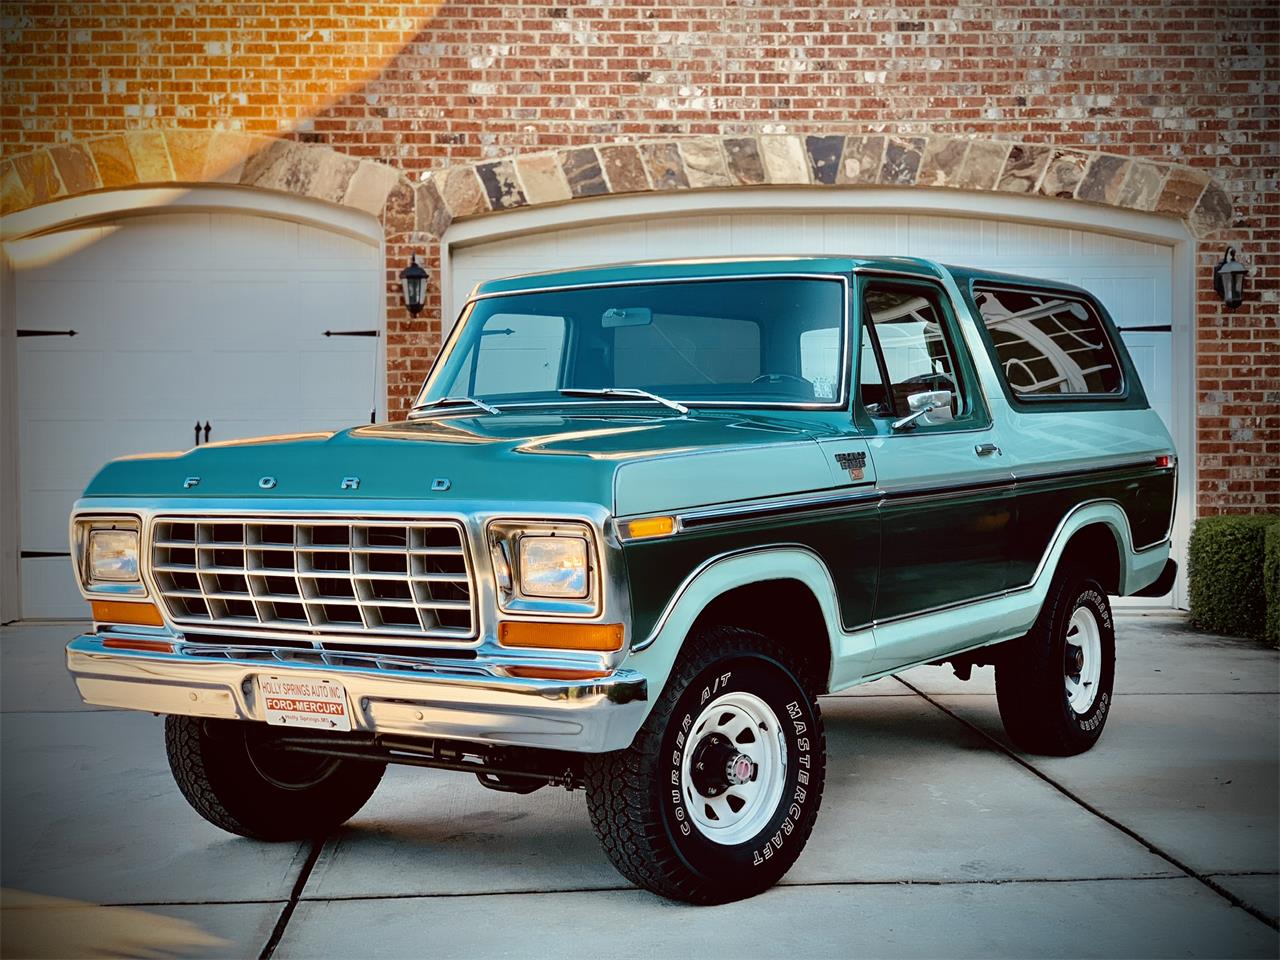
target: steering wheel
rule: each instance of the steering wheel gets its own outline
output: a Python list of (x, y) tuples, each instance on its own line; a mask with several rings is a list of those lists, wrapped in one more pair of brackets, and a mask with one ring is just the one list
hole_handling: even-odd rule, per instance
[(936, 386), (939, 382), (946, 383), (944, 389), (951, 389), (954, 393), (954, 382), (949, 375), (935, 372), (919, 374), (902, 381), (900, 385), (929, 385)]

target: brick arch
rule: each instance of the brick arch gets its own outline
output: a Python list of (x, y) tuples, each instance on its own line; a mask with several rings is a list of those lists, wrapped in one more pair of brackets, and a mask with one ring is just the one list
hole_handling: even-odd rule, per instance
[(703, 136), (659, 141), (606, 143), (467, 163), (433, 171), (417, 186), (416, 231), (439, 237), (451, 222), (508, 210), (628, 194), (780, 185), (833, 189), (879, 186), (921, 187), (1033, 194), (1167, 216), (1185, 221), (1196, 238), (1230, 225), (1233, 203), (1208, 173), (1188, 166), (1065, 147), (943, 135), (917, 136), (872, 133), (819, 135), (785, 134)]
[(107, 190), (175, 185), (218, 184), (239, 185), (311, 198), (364, 211), (380, 218), (389, 233), (404, 233), (412, 224), (413, 189), (403, 172), (384, 163), (356, 158), (321, 145), (215, 130), (145, 129), (44, 147), (0, 162), (0, 213), (9, 214), (56, 200)]

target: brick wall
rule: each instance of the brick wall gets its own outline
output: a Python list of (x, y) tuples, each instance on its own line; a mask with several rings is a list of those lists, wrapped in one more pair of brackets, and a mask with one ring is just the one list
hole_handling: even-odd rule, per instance
[[(1237, 220), (1197, 251), (1200, 512), (1280, 506), (1280, 199), (1280, 5), (1267, 2), (1153, 2), (847, 3), (704, 0), (462, 4), (6, 3), (0, 16), (4, 45), (0, 108), (0, 143), (8, 153), (36, 144), (147, 126), (212, 127), (283, 133), (416, 172), (456, 161), (618, 139), (707, 133), (892, 131), (967, 134), (1091, 148), (1191, 164), (1212, 172), (1232, 196)], [(409, 235), (388, 236), (389, 371), (393, 407), (404, 402), (439, 345), (438, 289), (423, 318), (411, 323), (399, 304), (394, 274), (409, 257)], [(1209, 267), (1229, 241), (1253, 267), (1247, 304), (1228, 314), (1212, 292)]]

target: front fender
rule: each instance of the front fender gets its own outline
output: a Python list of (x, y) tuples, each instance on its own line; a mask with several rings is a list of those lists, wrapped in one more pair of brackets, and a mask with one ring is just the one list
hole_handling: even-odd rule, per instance
[(689, 575), (671, 599), (650, 635), (634, 646), (623, 665), (644, 675), (648, 679), (651, 705), (665, 684), (684, 641), (700, 613), (718, 597), (734, 589), (765, 581), (792, 580), (800, 582), (812, 592), (821, 610), (831, 651), (831, 684), (848, 675), (861, 675), (874, 657), (874, 644), (870, 629), (846, 634), (840, 627), (841, 619), (836, 604), (836, 589), (827, 567), (817, 555), (804, 547), (788, 545), (757, 548), (734, 552), (710, 559)]

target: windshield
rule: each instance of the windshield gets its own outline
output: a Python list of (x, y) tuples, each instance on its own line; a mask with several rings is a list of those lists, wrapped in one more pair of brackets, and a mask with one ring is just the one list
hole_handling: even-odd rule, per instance
[(641, 390), (685, 405), (746, 404), (836, 404), (843, 396), (844, 314), (843, 284), (838, 279), (778, 277), (617, 285), (497, 296), (474, 301), (464, 313), (451, 346), (426, 383), (417, 406), (440, 402), (445, 398), (465, 397), (495, 405), (591, 402), (588, 398), (565, 398), (561, 390)]

